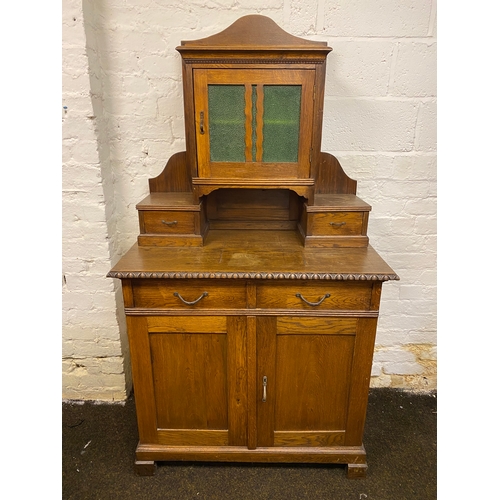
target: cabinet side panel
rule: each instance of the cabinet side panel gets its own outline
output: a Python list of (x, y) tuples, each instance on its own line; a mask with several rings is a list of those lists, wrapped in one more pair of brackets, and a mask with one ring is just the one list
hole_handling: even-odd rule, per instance
[(313, 132), (311, 144), (312, 153), (311, 162), (311, 177), (317, 180), (318, 174), (318, 165), (321, 146), (324, 100), (324, 87), (326, 71), (326, 64), (317, 64), (316, 66), (314, 88), (314, 115)]
[(122, 291), (123, 297), (124, 307), (134, 307), (134, 301), (132, 281), (128, 279), (124, 279), (122, 280), (121, 281)]
[(127, 316), (127, 323), (130, 351), (137, 418), (140, 442), (152, 444), (158, 442), (153, 380), (152, 378), (148, 326), (146, 317), (135, 317)]
[(348, 411), (345, 444), (351, 446), (361, 446), (362, 440), (365, 422), (371, 370), (376, 331), (377, 318), (359, 318), (354, 351), (350, 389), (349, 407)]

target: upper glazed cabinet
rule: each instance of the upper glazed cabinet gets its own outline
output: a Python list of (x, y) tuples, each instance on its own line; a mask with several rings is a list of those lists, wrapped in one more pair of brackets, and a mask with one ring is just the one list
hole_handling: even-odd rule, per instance
[(217, 188), (244, 185), (248, 187), (286, 187), (306, 197), (313, 185), (315, 176), (314, 166), (318, 163), (321, 139), (323, 94), (326, 56), (331, 49), (323, 42), (308, 41), (288, 34), (276, 25), (271, 19), (260, 16), (246, 16), (219, 34), (199, 40), (182, 42), (178, 48), (183, 60), (184, 97), (188, 162), (191, 167), (192, 181), (199, 197)]

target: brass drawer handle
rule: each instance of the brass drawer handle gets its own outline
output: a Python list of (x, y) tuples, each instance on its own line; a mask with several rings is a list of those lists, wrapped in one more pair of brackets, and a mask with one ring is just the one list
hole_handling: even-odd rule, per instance
[(346, 223), (345, 221), (342, 222), (329, 222), (329, 224), (333, 227), (340, 227), (347, 224)]
[(263, 379), (263, 393), (262, 402), (266, 402), (267, 400), (267, 376), (264, 376)]
[(175, 220), (173, 221), (169, 221), (161, 220), (161, 221), (164, 225), (171, 226), (175, 225), (179, 222)]
[(330, 297), (330, 294), (328, 293), (323, 296), (318, 302), (311, 302), (306, 299), (299, 293), (297, 293), (296, 296), (297, 297), (304, 301), (307, 304), (311, 306), (319, 306), (325, 299)]
[(202, 294), (199, 298), (193, 301), (186, 301), (178, 292), (174, 292), (173, 295), (179, 298), (184, 304), (189, 305), (194, 305), (196, 304), (205, 297), (208, 296), (208, 292), (204, 291)]

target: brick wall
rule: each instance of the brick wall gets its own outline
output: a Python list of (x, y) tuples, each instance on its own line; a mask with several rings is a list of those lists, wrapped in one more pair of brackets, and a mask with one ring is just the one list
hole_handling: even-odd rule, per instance
[(219, 32), (244, 14), (259, 13), (271, 17), (287, 32), (310, 39), (327, 41), (334, 51), (328, 57), (322, 150), (337, 155), (348, 175), (358, 181), (358, 194), (373, 206), (368, 232), (374, 246), (401, 277), (401, 281), (384, 284), (371, 385), (432, 390), (436, 382), (436, 2), (404, 0), (259, 0), (251, 2), (227, 1), (99, 0), (63, 0), (63, 106), (68, 107), (63, 112), (63, 398), (122, 400), (130, 390), (130, 371), (119, 284), (105, 277), (107, 271), (135, 241), (139, 230), (135, 204), (148, 194), (148, 178), (158, 175), (171, 155), (185, 149), (180, 56), (174, 49), (182, 40), (197, 39)]

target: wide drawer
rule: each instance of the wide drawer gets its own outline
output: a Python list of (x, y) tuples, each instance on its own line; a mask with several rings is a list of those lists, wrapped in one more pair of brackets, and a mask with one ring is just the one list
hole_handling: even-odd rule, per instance
[(147, 308), (204, 309), (223, 309), (246, 308), (246, 296), (245, 285), (237, 282), (227, 281), (216, 283), (210, 280), (167, 280), (146, 279), (133, 281), (133, 289), (134, 307)]
[(358, 235), (362, 234), (364, 216), (365, 212), (320, 212), (308, 214), (308, 234), (322, 236), (335, 236), (340, 235), (345, 236)]
[(265, 284), (257, 286), (257, 308), (272, 308), (300, 310), (369, 310), (371, 302), (372, 284), (368, 282), (310, 282), (306, 283), (294, 282), (278, 282)]
[[(139, 212), (139, 216), (141, 225), (141, 232), (148, 234), (193, 234), (195, 233), (195, 212), (184, 211), (146, 211), (144, 210)], [(196, 212), (196, 214), (199, 218), (199, 212)]]

